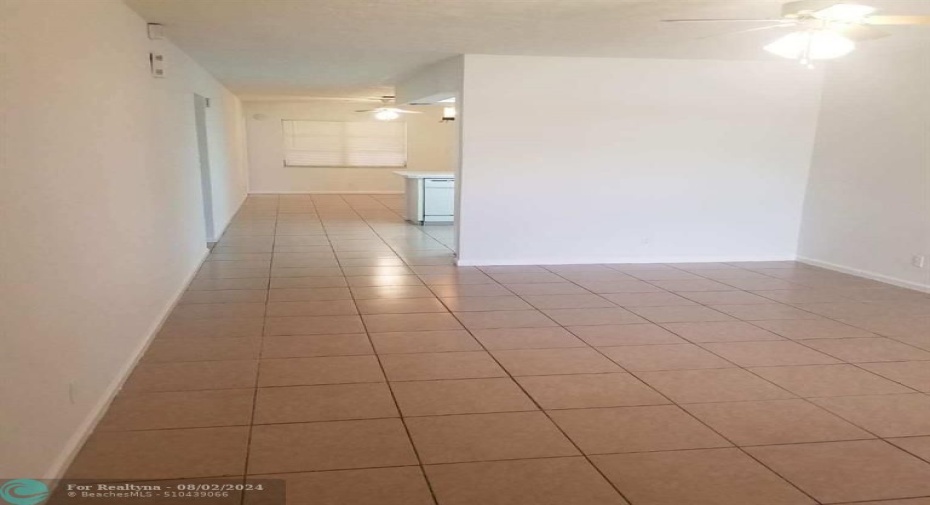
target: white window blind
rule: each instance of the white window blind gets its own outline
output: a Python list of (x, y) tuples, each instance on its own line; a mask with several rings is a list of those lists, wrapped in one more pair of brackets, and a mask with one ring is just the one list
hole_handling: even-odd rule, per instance
[(407, 152), (406, 123), (400, 122), (341, 122), (294, 120), (283, 120), (283, 126), (285, 145), (285, 165), (290, 166), (325, 167), (405, 167)]

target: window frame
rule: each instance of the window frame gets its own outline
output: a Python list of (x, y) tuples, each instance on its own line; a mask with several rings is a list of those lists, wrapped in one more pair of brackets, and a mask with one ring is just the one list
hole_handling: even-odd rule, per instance
[[(404, 169), (408, 167), (409, 161), (409, 135), (408, 126), (405, 121), (393, 121), (389, 122), (377, 121), (350, 121), (303, 119), (281, 119), (281, 128), (283, 155), (283, 166), (297, 168), (333, 168), (364, 169), (368, 168), (381, 169)], [(353, 164), (348, 163), (352, 152), (349, 148), (350, 133), (345, 127), (350, 124), (389, 125), (399, 125), (402, 131), (403, 164), (388, 165), (382, 164), (369, 165)], [(297, 149), (292, 147), (294, 134), (288, 132), (288, 123), (328, 123), (341, 125), (343, 128), (340, 139), (342, 145), (341, 164), (306, 164), (289, 161), (289, 152)]]

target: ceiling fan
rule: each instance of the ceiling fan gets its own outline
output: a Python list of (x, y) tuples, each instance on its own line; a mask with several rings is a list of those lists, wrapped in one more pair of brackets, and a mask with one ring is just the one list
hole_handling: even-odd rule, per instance
[(354, 112), (362, 113), (373, 112), (376, 119), (383, 121), (389, 121), (399, 118), (401, 114), (418, 114), (422, 112), (418, 111), (413, 111), (387, 106), (394, 102), (394, 96), (383, 96), (377, 99), (381, 102), (382, 106), (377, 108), (372, 109), (358, 110)]
[(796, 30), (765, 46), (765, 50), (776, 55), (796, 60), (810, 67), (813, 60), (831, 59), (845, 55), (855, 49), (857, 41), (865, 41), (884, 37), (889, 35), (874, 26), (930, 25), (930, 16), (902, 15), (875, 15), (877, 8), (855, 3), (839, 3), (829, 0), (801, 0), (783, 4), (781, 18), (767, 19), (667, 19), (661, 21), (671, 23), (765, 23), (765, 25), (729, 33), (734, 34), (785, 28), (796, 28)]

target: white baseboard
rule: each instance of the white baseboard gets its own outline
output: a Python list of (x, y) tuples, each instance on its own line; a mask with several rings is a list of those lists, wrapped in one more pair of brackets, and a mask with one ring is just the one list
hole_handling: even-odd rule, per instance
[(400, 195), (404, 194), (403, 191), (251, 191), (249, 195), (337, 195), (341, 194), (364, 195)]
[[(101, 398), (92, 410), (90, 415), (81, 423), (42, 479), (52, 480), (61, 478), (99, 422), (118, 393), (134, 368), (142, 357), (176, 306), (210, 253), (210, 250), (205, 248), (197, 265), (189, 274), (183, 283), (166, 305), (159, 318), (150, 328), (146, 336), (135, 351), (132, 358), (120, 371), (106, 389)], [(224, 227), (223, 234), (245, 201), (244, 197), (239, 203), (239, 207), (229, 220)]]
[(806, 257), (798, 257), (796, 260), (802, 263), (838, 272), (857, 276), (886, 283), (900, 287), (911, 289), (923, 292), (930, 293), (930, 283), (925, 284), (908, 281), (870, 271), (850, 267)]
[(51, 467), (43, 478), (47, 480), (61, 479), (74, 459), (105, 413), (115, 397), (164, 324), (167, 319), (178, 303), (189, 285), (209, 254), (210, 250), (205, 249), (197, 267), (190, 274), (184, 283), (163, 310), (160, 318), (151, 327), (146, 337), (140, 344), (134, 353), (133, 358), (124, 366), (106, 389), (105, 393), (86, 419), (77, 429)]
[(773, 261), (791, 261), (797, 258), (793, 255), (764, 255), (762, 256), (664, 256), (644, 257), (640, 256), (634, 257), (584, 257), (580, 258), (548, 257), (521, 259), (505, 258), (460, 258), (456, 261), (459, 266), (522, 265), (559, 265), (582, 264), (612, 264), (616, 263), (639, 264), (664, 263), (699, 263)]

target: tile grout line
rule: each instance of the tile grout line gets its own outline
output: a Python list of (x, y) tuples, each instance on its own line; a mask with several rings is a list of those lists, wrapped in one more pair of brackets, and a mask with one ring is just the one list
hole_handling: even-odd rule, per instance
[[(459, 323), (484, 350), (487, 354), (507, 376), (536, 407), (546, 418), (549, 422), (575, 449), (578, 453), (623, 500), (631, 504), (633, 503), (605, 473), (594, 462), (568, 434), (563, 429), (549, 414), (512, 374), (508, 369), (501, 364), (497, 358), (487, 348), (484, 343), (477, 339), (470, 329), (450, 310), (450, 313)], [(526, 459), (537, 459), (535, 458), (523, 458)]]
[[(823, 503), (806, 491), (770, 466), (765, 463), (751, 453), (745, 450), (743, 446), (737, 444), (732, 440), (699, 418), (689, 410), (673, 400), (657, 389), (653, 388), (635, 373), (627, 371), (645, 386), (654, 390), (670, 401), (680, 410), (684, 412), (690, 417), (728, 442), (735, 448), (748, 457), (755, 461), (763, 467), (767, 469), (786, 483), (815, 502), (816, 503)], [(743, 370), (750, 373), (754, 376), (758, 377), (777, 388), (796, 397), (799, 396), (786, 390), (780, 386), (771, 382), (763, 377), (759, 376), (746, 368), (732, 362), (708, 349), (706, 349), (698, 344), (699, 347), (718, 356), (728, 362), (734, 365), (735, 368)], [(612, 362), (617, 363), (606, 355), (601, 352), (597, 347), (590, 346), (596, 351)], [(803, 398), (798, 398), (801, 400), (825, 411), (827, 410)], [(770, 444), (773, 445), (802, 445), (805, 443), (794, 443), (792, 444)], [(867, 434), (876, 435), (868, 430), (863, 429)], [(700, 305), (706, 307), (703, 303), (697, 302)], [(850, 423), (857, 427), (862, 428), (854, 423)], [(651, 323), (656, 324), (660, 324), (658, 323), (650, 320)], [(821, 443), (829, 443), (835, 441), (829, 441)], [(753, 446), (745, 446), (749, 448)], [(693, 346), (696, 343), (692, 342)]]
[[(258, 404), (258, 397), (261, 374), (262, 357), (264, 352), (265, 331), (267, 319), (268, 291), (270, 288), (270, 271), (273, 267), (278, 217), (278, 212), (280, 204), (280, 198), (276, 199), (275, 215), (275, 219), (273, 227), (275, 234), (272, 238), (271, 249), (272, 247), (272, 259), (269, 265), (269, 280), (266, 288), (264, 316), (263, 315), (259, 349), (256, 366), (254, 384), (251, 413), (250, 413), (248, 434), (243, 472), (243, 481), (248, 482), (250, 458), (252, 453), (252, 444), (255, 428), (255, 417)], [(247, 492), (242, 492), (240, 499), (240, 505), (245, 505)]]
[[(369, 332), (364, 318), (360, 314), (359, 318), (363, 327), (366, 337), (377, 361), (386, 386), (390, 394), (395, 408), (411, 449), (417, 461), (423, 480), (426, 484), (433, 503), (438, 505), (439, 502), (432, 484), (426, 472), (422, 459), (410, 433), (409, 428), (404, 418), (392, 386), (380, 357), (378, 354)], [(353, 292), (352, 299), (358, 310), (357, 303)]]
[[(667, 400), (679, 410), (715, 434), (745, 455), (756, 461), (794, 489), (813, 500), (816, 503), (821, 503), (808, 493), (779, 473), (765, 465), (727, 437), (697, 417), (692, 413), (659, 390), (652, 387), (635, 374), (630, 372), (595, 347), (588, 344), (588, 347), (592, 349), (604, 358), (618, 366), (622, 370), (628, 373), (644, 386), (654, 391)], [(550, 422), (558, 428), (576, 447), (597, 470), (617, 491), (623, 498), (632, 503), (620, 490), (601, 470), (561, 427), (556, 421), (549, 416), (548, 412), (536, 403), (546, 415)], [(531, 395), (527, 392), (519, 382), (514, 379), (511, 374), (511, 379), (535, 402)], [(564, 326), (560, 326), (567, 331), (569, 331)], [(510, 371), (504, 369), (510, 376)], [(556, 274), (560, 277), (565, 278), (560, 275)]]
[[(631, 503), (627, 497), (623, 494), (611, 480), (606, 477), (603, 473), (580, 448), (551, 418), (532, 396), (528, 394), (507, 369), (501, 365), (497, 359), (486, 347), (480, 340), (476, 339), (474, 335), (468, 327), (464, 325), (460, 319), (450, 309), (445, 301), (437, 297), (449, 313), (458, 323), (478, 344), (497, 365), (508, 377), (539, 410), (562, 435), (588, 463), (614, 491), (620, 495), (622, 499), (629, 503)], [(397, 407), (403, 421), (405, 417), (398, 403)], [(415, 449), (416, 445), (408, 430), (408, 436)], [(391, 382), (390, 378), (385, 372), (385, 377), (390, 387)], [(435, 493), (432, 498), (438, 503)], [(420, 461), (421, 467), (423, 467), (422, 459)], [(426, 475), (425, 468), (423, 468), (424, 475)], [(427, 476), (427, 481), (430, 481), (429, 477)], [(430, 487), (432, 492), (432, 483)], [(404, 424), (406, 428), (405, 420)], [(420, 459), (418, 455), (418, 460)], [(393, 397), (393, 388), (392, 395)], [(396, 405), (396, 397), (395, 402)]]
[[(810, 401), (806, 398), (802, 398), (761, 376), (755, 373), (747, 367), (734, 363), (710, 349), (706, 348), (699, 343), (691, 342), (694, 345), (716, 355), (722, 359), (733, 364), (736, 368), (741, 369), (761, 379), (777, 388), (787, 392), (791, 394), (807, 404), (812, 405), (816, 408), (831, 415), (835, 416), (845, 421), (871, 435), (877, 438), (872, 439), (855, 439), (858, 440), (879, 440), (894, 447), (898, 447), (878, 435), (854, 422), (842, 416), (836, 414), (815, 403)], [(746, 450), (740, 445), (735, 443), (731, 440), (696, 416), (686, 408), (676, 402), (670, 398), (666, 398), (669, 400), (681, 410), (687, 413), (691, 417), (729, 442), (736, 448), (740, 450), (744, 454), (755, 461), (793, 487), (816, 502), (817, 503), (822, 503), (799, 486), (777, 471)], [(799, 442), (798, 443), (780, 444), (769, 444), (772, 445), (803, 445), (809, 443), (819, 443), (817, 442), (807, 442), (803, 443)], [(751, 322), (737, 318), (736, 319), (742, 322), (746, 322), (755, 327), (766, 330)], [(650, 387), (649, 384), (645, 383), (639, 376), (634, 373), (630, 373), (635, 377), (642, 382), (645, 386)], [(610, 357), (603, 354), (598, 348), (591, 346), (591, 347), (608, 359), (614, 362)], [(695, 302), (702, 306), (714, 310), (713, 308), (701, 302)], [(819, 353), (822, 352), (805, 345), (803, 346), (807, 348)], [(840, 441), (822, 441), (822, 443), (842, 442)], [(650, 323), (661, 325), (661, 323), (650, 320)], [(910, 455), (917, 456), (909, 451), (902, 449)], [(831, 355), (832, 357), (846, 363), (846, 361)], [(687, 340), (689, 340), (681, 335), (676, 333), (678, 336)], [(747, 292), (738, 287), (739, 292)], [(661, 391), (655, 390), (660, 394), (665, 395)], [(787, 341), (794, 342), (791, 338)], [(757, 446), (745, 446), (748, 447), (759, 447)], [(675, 334), (674, 330), (668, 330), (671, 331)], [(925, 459), (918, 456), (919, 459)], [(850, 440), (842, 440), (846, 442)], [(830, 356), (826, 353), (822, 353), (824, 354)], [(792, 306), (787, 304), (783, 305)], [(562, 276), (556, 273), (556, 275)]]

